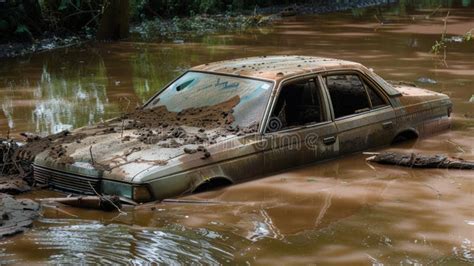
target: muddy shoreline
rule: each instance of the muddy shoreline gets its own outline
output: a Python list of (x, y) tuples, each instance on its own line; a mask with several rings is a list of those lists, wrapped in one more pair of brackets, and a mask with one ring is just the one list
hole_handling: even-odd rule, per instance
[(75, 46), (78, 46), (86, 43), (92, 40), (90, 36), (78, 35), (72, 36), (64, 36), (42, 37), (31, 42), (14, 42), (0, 43), (0, 58), (11, 58), (25, 56), (30, 54), (43, 52)]

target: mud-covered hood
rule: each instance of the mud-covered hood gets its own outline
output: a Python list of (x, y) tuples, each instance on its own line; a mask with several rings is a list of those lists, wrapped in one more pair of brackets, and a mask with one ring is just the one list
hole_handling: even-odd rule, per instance
[[(206, 136), (214, 136), (212, 143), (204, 142), (186, 143), (186, 138), (178, 137), (155, 142), (137, 134), (136, 130), (124, 130), (124, 132), (102, 132), (105, 130), (91, 129), (80, 129), (70, 133), (79, 135), (87, 133), (86, 137), (79, 138), (75, 141), (51, 147), (36, 156), (35, 165), (87, 176), (131, 182), (140, 174), (152, 168), (156, 171), (158, 169), (180, 168), (181, 164), (187, 160), (181, 160), (182, 155), (199, 159), (206, 156), (207, 148), (234, 138), (236, 135), (219, 133), (217, 129), (200, 132), (198, 128), (182, 127), (188, 135), (199, 134)], [(202, 159), (197, 161), (205, 165), (207, 160)]]

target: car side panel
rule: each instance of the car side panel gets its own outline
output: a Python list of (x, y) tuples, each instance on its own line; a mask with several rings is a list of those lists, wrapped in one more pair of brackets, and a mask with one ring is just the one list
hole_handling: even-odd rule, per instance
[[(337, 131), (334, 122), (327, 122), (327, 123), (300, 128), (283, 132), (279, 132), (268, 134), (269, 144), (269, 148), (264, 151), (264, 164), (265, 172), (274, 172), (318, 161), (335, 157), (338, 155), (338, 144), (336, 140)], [(326, 138), (334, 138), (334, 142), (328, 142), (324, 143)]]
[[(241, 145), (235, 145), (236, 141), (228, 146), (221, 146), (219, 152), (211, 153), (211, 157), (202, 160), (201, 154), (193, 154), (185, 155), (180, 160), (183, 171), (165, 176), (151, 179), (147, 176), (149, 179), (145, 182), (150, 188), (155, 199), (162, 199), (168, 197), (177, 196), (192, 192), (200, 183), (216, 178), (225, 178), (235, 183), (259, 176), (263, 174), (263, 148), (267, 140), (263, 139), (260, 135), (256, 135), (249, 139), (241, 140)], [(196, 165), (196, 167), (188, 168), (191, 164)]]
[(406, 130), (413, 130), (420, 136), (428, 136), (443, 130), (449, 129), (451, 125), (451, 121), (450, 114), (452, 106), (452, 103), (447, 96), (439, 94), (437, 98), (424, 99), (421, 97), (415, 97), (403, 96), (397, 99), (400, 103), (400, 107), (395, 108), (395, 111), (397, 119), (397, 134)]

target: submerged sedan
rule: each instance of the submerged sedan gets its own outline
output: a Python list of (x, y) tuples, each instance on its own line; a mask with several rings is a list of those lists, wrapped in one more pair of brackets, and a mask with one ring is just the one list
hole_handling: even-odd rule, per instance
[(99, 193), (124, 197), (139, 202), (157, 200), (205, 190), (216, 186), (236, 183), (290, 168), (416, 137), (449, 128), (452, 103), (446, 95), (411, 86), (390, 84), (359, 63), (334, 59), (303, 56), (267, 56), (223, 61), (197, 66), (184, 73), (151, 98), (143, 107), (122, 117), (96, 125), (75, 130), (64, 140), (56, 140), (53, 146), (36, 156), (34, 163), (34, 177), (37, 182), (47, 184), (53, 188), (85, 194)]

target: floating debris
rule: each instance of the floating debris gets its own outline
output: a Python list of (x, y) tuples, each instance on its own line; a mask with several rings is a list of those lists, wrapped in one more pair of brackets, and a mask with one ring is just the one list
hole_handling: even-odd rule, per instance
[(437, 84), (437, 81), (429, 78), (423, 77), (421, 77), (417, 79), (417, 82), (431, 84)]
[(53, 198), (49, 198), (43, 199), (40, 201), (49, 202), (54, 202), (59, 203), (70, 206), (81, 208), (94, 209), (106, 211), (112, 211), (116, 210), (120, 211), (121, 206), (121, 199), (117, 196), (81, 196), (79, 197), (75, 197)]
[(444, 41), (449, 42), (462, 43), (464, 40), (464, 36), (451, 36), (453, 37), (445, 38)]

